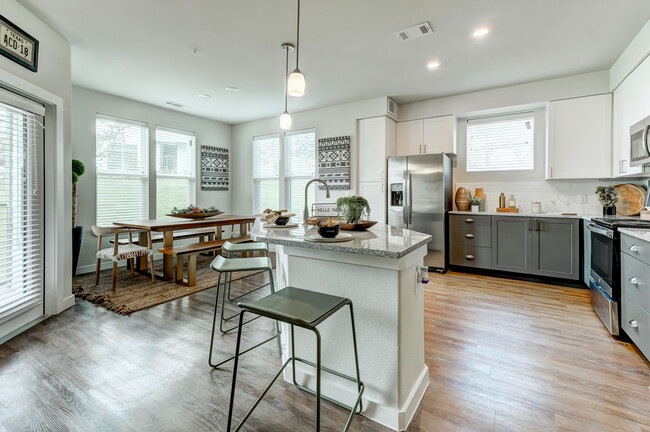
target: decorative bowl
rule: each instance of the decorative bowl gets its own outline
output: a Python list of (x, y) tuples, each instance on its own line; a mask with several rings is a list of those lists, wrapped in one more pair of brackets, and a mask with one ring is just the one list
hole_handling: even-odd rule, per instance
[(337, 236), (339, 234), (340, 230), (340, 225), (334, 225), (336, 226), (326, 227), (319, 227), (318, 229), (318, 233), (321, 237), (326, 238), (333, 238)]
[(179, 218), (196, 219), (200, 219), (219, 215), (225, 213), (221, 211), (218, 212), (198, 212), (194, 213), (174, 214), (167, 214), (167, 216)]
[(359, 222), (355, 224), (351, 223), (345, 223), (341, 224), (341, 230), (345, 230), (364, 231), (378, 223), (377, 221), (359, 221)]
[(290, 218), (291, 217), (280, 216), (274, 221), (275, 225), (285, 225), (289, 222)]

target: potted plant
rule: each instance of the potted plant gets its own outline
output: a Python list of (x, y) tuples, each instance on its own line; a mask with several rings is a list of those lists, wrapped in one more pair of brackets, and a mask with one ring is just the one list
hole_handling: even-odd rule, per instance
[(364, 198), (360, 196), (352, 196), (348, 197), (342, 197), (337, 199), (337, 212), (345, 218), (347, 223), (357, 224), (361, 220), (368, 220), (370, 216), (370, 207), (368, 201)]
[(481, 199), (475, 196), (474, 196), (470, 198), (471, 212), (479, 212), (479, 208), (481, 201)]
[(77, 225), (77, 212), (78, 190), (78, 183), (79, 177), (85, 173), (85, 165), (80, 161), (74, 158), (72, 161), (72, 246), (73, 258), (72, 256), (73, 266), (72, 272), (75, 277), (83, 233), (83, 227)]
[(598, 196), (599, 201), (603, 208), (603, 215), (616, 215), (616, 209), (615, 205), (618, 200), (616, 190), (613, 186), (598, 186), (595, 191)]

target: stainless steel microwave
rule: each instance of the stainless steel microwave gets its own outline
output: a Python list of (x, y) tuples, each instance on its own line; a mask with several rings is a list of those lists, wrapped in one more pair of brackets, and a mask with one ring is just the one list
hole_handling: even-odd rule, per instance
[(650, 163), (650, 144), (649, 140), (650, 130), (650, 115), (644, 119), (630, 127), (630, 166), (636, 166)]

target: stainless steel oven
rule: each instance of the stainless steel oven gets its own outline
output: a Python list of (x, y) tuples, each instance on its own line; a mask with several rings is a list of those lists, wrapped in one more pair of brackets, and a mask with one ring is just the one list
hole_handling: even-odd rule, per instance
[(610, 333), (615, 336), (619, 336), (619, 313), (620, 291), (620, 253), (618, 249), (618, 234), (615, 229), (602, 226), (592, 222), (587, 225), (589, 229), (591, 238), (591, 250), (590, 279), (589, 284), (592, 307)]
[(650, 134), (650, 116), (649, 116), (630, 127), (630, 166), (636, 166), (650, 163), (650, 142), (649, 138)]

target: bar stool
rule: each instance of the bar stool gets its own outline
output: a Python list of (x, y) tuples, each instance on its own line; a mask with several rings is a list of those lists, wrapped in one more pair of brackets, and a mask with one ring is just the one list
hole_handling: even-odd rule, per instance
[[(222, 255), (228, 258), (232, 258), (233, 254), (240, 254), (241, 257), (244, 253), (257, 252), (268, 258), (268, 244), (261, 242), (237, 243), (233, 243), (226, 241), (222, 247)], [(231, 299), (230, 292), (231, 281), (227, 279), (228, 286), (227, 299), (232, 302), (238, 299), (269, 285), (268, 283), (248, 291), (236, 297), (232, 298)], [(231, 276), (230, 272), (227, 276)]]
[[(272, 270), (272, 263), (270, 257), (236, 258), (227, 259), (221, 256), (217, 256), (210, 265), (213, 270), (219, 272), (211, 337), (209, 357), (209, 366), (215, 368), (235, 358), (233, 356), (218, 363), (212, 363), (213, 349), (219, 299), (219, 294), (221, 279), (223, 273), (225, 278), (221, 306), (221, 316), (220, 329), (222, 333), (227, 333), (239, 327), (237, 326), (224, 330), (222, 324), (240, 315), (236, 314), (228, 318), (224, 318), (225, 308), (225, 301), (226, 293), (229, 288), (226, 283), (232, 273), (240, 271), (268, 271), (270, 283), (266, 284), (271, 286), (271, 293), (275, 293)], [(276, 322), (278, 333), (273, 336), (242, 352), (243, 354), (272, 340), (279, 337), (281, 332), (279, 326)], [(260, 315), (243, 323), (240, 321), (239, 326), (260, 318)], [(280, 349), (281, 353), (281, 346), (279, 343)]]
[[(239, 303), (240, 309), (238, 335), (236, 349), (227, 428), (227, 432), (231, 429), (236, 383), (237, 369), (239, 360), (242, 329), (245, 313), (249, 312), (291, 325), (291, 356), (284, 364), (234, 430), (239, 431), (288, 364), (292, 363), (294, 385), (316, 396), (316, 431), (320, 432), (320, 402), (322, 398), (350, 410), (350, 415), (342, 432), (348, 431), (354, 414), (363, 411), (362, 398), (364, 386), (360, 378), (353, 308), (352, 301), (346, 298), (290, 287), (286, 288), (251, 303)], [(321, 361), (321, 338), (320, 333), (316, 327), (325, 320), (346, 305), (349, 306), (356, 368), (356, 379), (352, 377), (322, 366)], [(321, 370), (356, 383), (358, 391), (357, 399), (354, 406), (350, 407), (330, 398), (321, 395)], [(294, 326), (310, 330), (316, 335), (317, 349), (316, 363), (295, 356)], [(316, 391), (297, 384), (295, 374), (295, 367), (296, 361), (316, 368)]]

